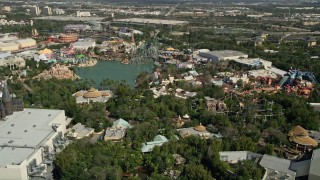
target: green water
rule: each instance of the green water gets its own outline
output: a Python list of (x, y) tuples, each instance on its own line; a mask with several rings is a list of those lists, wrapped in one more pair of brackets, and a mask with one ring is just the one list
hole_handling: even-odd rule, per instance
[(133, 64), (123, 64), (119, 62), (113, 61), (98, 61), (98, 62), (95, 66), (89, 67), (79, 67), (75, 68), (77, 76), (78, 75), (82, 79), (91, 79), (95, 81), (96, 83), (97, 88), (103, 79), (108, 79), (118, 81), (125, 80), (130, 87), (134, 87), (135, 80), (138, 75), (142, 72), (151, 72), (151, 71), (153, 67), (153, 63), (135, 65)]

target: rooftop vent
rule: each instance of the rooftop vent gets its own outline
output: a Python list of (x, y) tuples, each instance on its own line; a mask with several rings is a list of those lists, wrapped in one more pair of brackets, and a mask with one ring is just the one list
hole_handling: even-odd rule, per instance
[(8, 134), (11, 134), (11, 131), (8, 131)]
[(50, 114), (47, 116), (51, 116), (51, 114)]
[(13, 125), (15, 124), (11, 124), (11, 127), (15, 126)]
[(31, 114), (31, 112), (28, 112), (28, 114)]
[(13, 143), (15, 141), (11, 140), (9, 141), (7, 142), (9, 143)]
[(27, 130), (24, 130), (24, 132), (27, 132)]
[(33, 125), (33, 127), (36, 127), (36, 125)]

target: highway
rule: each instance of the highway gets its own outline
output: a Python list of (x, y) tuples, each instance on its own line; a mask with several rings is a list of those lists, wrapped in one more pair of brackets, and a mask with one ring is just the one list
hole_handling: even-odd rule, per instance
[(165, 16), (169, 16), (172, 12), (174, 12), (176, 8), (180, 5), (180, 3), (176, 5), (171, 8), (165, 15)]

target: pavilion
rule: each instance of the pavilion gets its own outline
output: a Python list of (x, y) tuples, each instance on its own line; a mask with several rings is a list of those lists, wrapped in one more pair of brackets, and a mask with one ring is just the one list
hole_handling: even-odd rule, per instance
[(100, 91), (94, 88), (90, 88), (88, 91), (84, 90), (79, 91), (72, 95), (76, 97), (76, 103), (80, 104), (85, 103), (89, 103), (90, 101), (95, 102), (107, 102), (109, 98), (110, 98), (114, 95), (113, 94), (110, 90), (104, 90)]
[(296, 149), (298, 149), (304, 151), (310, 151), (314, 148), (318, 146), (318, 142), (309, 136), (309, 132), (300, 126), (298, 125), (296, 126), (295, 126), (290, 130), (288, 134), (289, 140), (294, 146), (295, 144)]

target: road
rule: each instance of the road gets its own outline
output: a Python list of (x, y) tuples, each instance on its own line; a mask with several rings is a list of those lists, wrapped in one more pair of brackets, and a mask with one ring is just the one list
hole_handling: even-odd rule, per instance
[(174, 12), (176, 8), (180, 5), (180, 3), (176, 5), (171, 8), (165, 15), (165, 16), (169, 16), (172, 12)]

